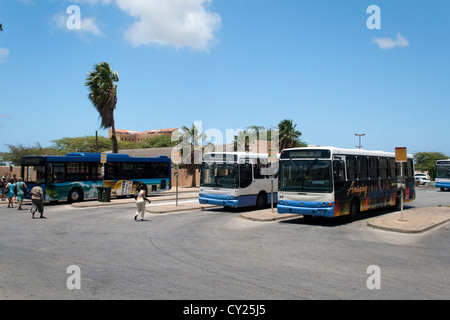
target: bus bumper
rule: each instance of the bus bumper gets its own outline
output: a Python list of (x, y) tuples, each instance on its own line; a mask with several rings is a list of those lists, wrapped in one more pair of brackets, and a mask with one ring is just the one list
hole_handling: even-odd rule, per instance
[(278, 214), (297, 214), (313, 216), (334, 217), (334, 203), (315, 202), (299, 201), (284, 201), (279, 200), (277, 207)]
[(205, 204), (221, 206), (236, 208), (238, 207), (239, 203), (238, 196), (220, 195), (204, 194), (200, 194), (199, 197), (199, 203), (201, 204)]
[(435, 182), (435, 187), (438, 188), (450, 188), (450, 182)]

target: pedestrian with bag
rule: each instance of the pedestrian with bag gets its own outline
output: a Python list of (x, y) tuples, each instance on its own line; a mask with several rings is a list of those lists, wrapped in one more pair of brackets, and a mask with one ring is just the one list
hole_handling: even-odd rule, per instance
[(33, 187), (30, 193), (33, 207), (29, 210), (32, 214), (32, 219), (36, 218), (35, 217), (35, 213), (37, 210), (40, 214), (40, 218), (47, 219), (43, 216), (44, 210), (44, 198), (43, 191), (40, 185), (40, 183), (37, 183), (35, 187)]
[(140, 214), (140, 221), (142, 221), (144, 220), (145, 210), (145, 205), (146, 207), (145, 201), (151, 202), (146, 196), (146, 192), (145, 189), (140, 186), (138, 186), (137, 191), (136, 203), (137, 207), (137, 211), (134, 217), (134, 220), (137, 220)]

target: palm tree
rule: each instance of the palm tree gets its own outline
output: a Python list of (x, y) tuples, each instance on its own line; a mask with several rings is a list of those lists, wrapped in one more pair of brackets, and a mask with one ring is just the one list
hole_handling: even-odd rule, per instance
[(110, 68), (109, 64), (106, 62), (95, 64), (94, 70), (87, 75), (85, 86), (89, 87), (89, 98), (98, 112), (101, 119), (100, 129), (104, 129), (111, 128), (111, 137), (113, 148), (113, 153), (118, 153), (118, 144), (116, 136), (114, 118), (114, 112), (117, 102), (117, 85), (114, 83), (119, 81), (118, 73)]
[(182, 158), (185, 165), (187, 169), (187, 172), (193, 176), (191, 186), (196, 188), (196, 173), (197, 165), (201, 163), (202, 159), (202, 155), (203, 147), (201, 143), (202, 142), (207, 139), (206, 134), (199, 131), (194, 123), (190, 128), (184, 126), (180, 129), (182, 130), (180, 139), (183, 152)]
[(300, 131), (296, 130), (296, 125), (293, 124), (293, 120), (289, 119), (285, 119), (280, 122), (278, 126), (279, 132), (280, 147), (280, 151), (286, 148), (298, 147), (302, 146), (306, 146), (307, 143), (301, 142), (300, 138), (302, 134)]

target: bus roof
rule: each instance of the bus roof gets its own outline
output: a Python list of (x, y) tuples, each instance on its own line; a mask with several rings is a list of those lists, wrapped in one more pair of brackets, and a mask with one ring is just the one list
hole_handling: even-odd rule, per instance
[(250, 158), (261, 158), (268, 157), (268, 153), (259, 153), (241, 152), (210, 152), (212, 153), (207, 153), (203, 156), (210, 155), (214, 156), (227, 155), (235, 155), (239, 158), (243, 157)]
[[(285, 149), (281, 152), (289, 151), (302, 150), (329, 150), (331, 153), (331, 155), (358, 155), (363, 156), (363, 155), (367, 156), (390, 157), (395, 157), (395, 152), (374, 151), (362, 149), (348, 149), (329, 146), (322, 146), (320, 147), (307, 147), (293, 148)], [(406, 156), (411, 159), (414, 157), (411, 153)]]
[[(212, 162), (235, 163), (242, 163), (249, 160), (256, 160), (254, 161), (260, 160), (269, 161), (269, 157), (268, 153), (260, 153), (238, 152), (212, 152), (210, 153), (206, 153), (203, 157), (203, 161), (208, 162)], [(277, 154), (277, 159), (279, 159), (280, 154)]]
[[(95, 162), (100, 163), (101, 159), (101, 153), (84, 153), (77, 152), (73, 153), (69, 153), (64, 156), (46, 155), (48, 156), (22, 156), (22, 164), (27, 164), (27, 162), (34, 159), (35, 160), (39, 159), (48, 162)], [(127, 154), (111, 154), (107, 153), (107, 162), (170, 162), (170, 158), (165, 156), (151, 157), (132, 157)]]
[(440, 159), (442, 160), (437, 160), (436, 163), (437, 164), (450, 165), (450, 159)]

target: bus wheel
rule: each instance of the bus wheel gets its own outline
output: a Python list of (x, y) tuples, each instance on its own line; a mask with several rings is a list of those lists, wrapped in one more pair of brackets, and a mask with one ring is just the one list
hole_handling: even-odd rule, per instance
[(263, 209), (267, 203), (267, 195), (265, 193), (261, 192), (262, 193), (259, 193), (257, 197), (256, 204), (257, 209)]
[(83, 200), (83, 195), (82, 190), (78, 188), (73, 188), (69, 193), (68, 197), (68, 201), (69, 203), (78, 202)]
[(350, 221), (354, 221), (357, 216), (358, 215), (360, 210), (359, 206), (359, 202), (357, 199), (353, 199), (350, 205), (350, 212), (348, 216), (348, 220)]

